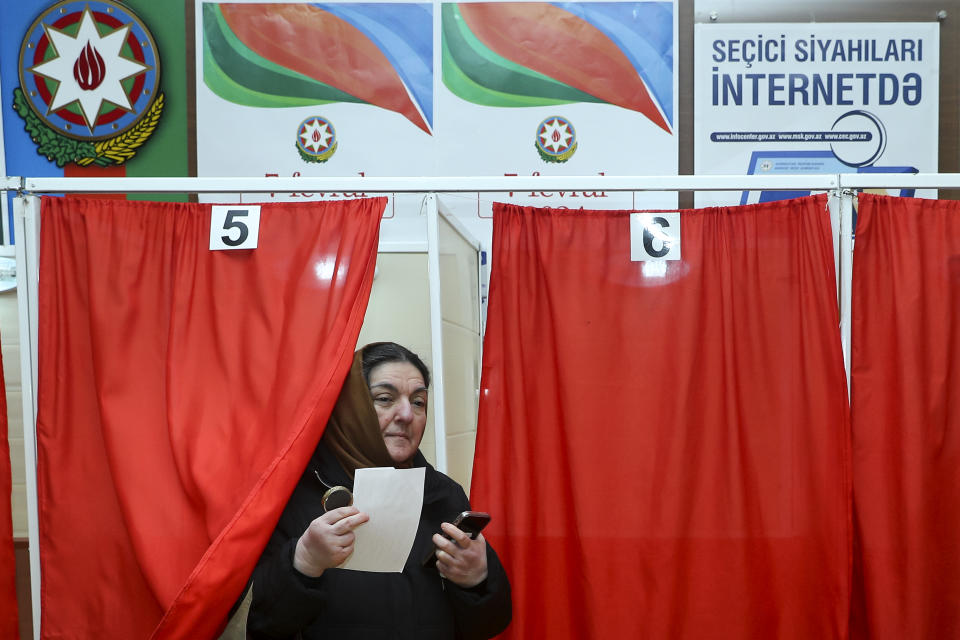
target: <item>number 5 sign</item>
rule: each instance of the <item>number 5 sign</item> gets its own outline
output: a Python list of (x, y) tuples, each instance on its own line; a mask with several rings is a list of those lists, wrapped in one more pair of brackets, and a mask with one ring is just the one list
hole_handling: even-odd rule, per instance
[(630, 214), (631, 261), (666, 261), (681, 260), (680, 212), (646, 212)]
[(260, 215), (260, 205), (215, 205), (211, 207), (210, 250), (253, 249), (257, 247), (259, 231)]

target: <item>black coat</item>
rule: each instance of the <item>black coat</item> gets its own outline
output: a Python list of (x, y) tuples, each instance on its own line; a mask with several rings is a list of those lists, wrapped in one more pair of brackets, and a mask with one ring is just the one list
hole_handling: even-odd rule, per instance
[(291, 497), (253, 574), (253, 595), (247, 625), (249, 639), (314, 639), (333, 638), (340, 640), (485, 640), (504, 630), (511, 620), (512, 610), (508, 578), (491, 545), (487, 545), (488, 578), (475, 588), (463, 589), (440, 577), (436, 569), (421, 567), (422, 558), (433, 548), (432, 534), (440, 532), (440, 522), (451, 522), (456, 515), (470, 507), (463, 489), (454, 481), (432, 468), (418, 451), (413, 465), (426, 467), (423, 508), (413, 547), (402, 573), (378, 573), (328, 568), (318, 579), (305, 576), (292, 568), (295, 545), (312, 520), (322, 515), (321, 497), (329, 485), (342, 485), (352, 488), (352, 483), (332, 454), (321, 443)]

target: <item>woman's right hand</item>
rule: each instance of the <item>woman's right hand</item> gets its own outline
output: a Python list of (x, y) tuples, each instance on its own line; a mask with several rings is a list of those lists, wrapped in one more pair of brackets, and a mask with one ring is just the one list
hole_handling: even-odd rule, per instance
[(293, 563), (295, 569), (306, 576), (319, 577), (324, 570), (338, 566), (344, 562), (352, 553), (355, 539), (354, 529), (369, 520), (369, 516), (352, 506), (336, 508), (313, 520), (297, 542)]

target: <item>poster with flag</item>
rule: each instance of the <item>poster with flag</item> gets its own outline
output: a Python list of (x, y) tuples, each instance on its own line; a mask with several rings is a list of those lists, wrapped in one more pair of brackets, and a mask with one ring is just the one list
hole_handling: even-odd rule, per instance
[[(196, 0), (196, 57), (198, 176), (425, 176), (676, 175), (678, 152), (676, 119), (677, 89), (675, 54), (677, 17), (674, 2), (386, 2), (260, 3)], [(573, 207), (628, 208), (642, 204), (635, 194), (568, 191), (451, 196), (447, 202), (481, 239), (490, 237), (491, 200)], [(397, 195), (388, 206), (381, 237), (392, 238), (407, 224), (419, 229), (420, 198)], [(247, 198), (297, 201), (357, 197), (365, 194), (336, 192), (252, 195)], [(643, 199), (648, 206), (675, 206), (675, 194)]]
[[(676, 175), (677, 166), (675, 42), (677, 17), (673, 2), (489, 2), (459, 3), (443, 2), (441, 10), (441, 80), (438, 84), (438, 161), (441, 172), (448, 175)], [(676, 206), (675, 194), (658, 196), (596, 191), (534, 191), (497, 194), (485, 197), (511, 203), (574, 208), (631, 208), (643, 206)], [(474, 206), (480, 216), (492, 215), (490, 201)]]
[[(199, 161), (202, 175), (245, 166), (235, 152), (237, 145), (266, 151), (265, 159), (303, 166), (319, 165), (336, 175), (356, 175), (360, 172), (417, 176), (435, 163), (429, 147), (433, 139), (432, 4), (402, 2), (350, 4), (281, 3), (277, 4), (201, 3), (197, 14), (202, 47), (198, 47), (198, 113)], [(263, 175), (258, 171), (232, 175)]]
[[(404, 2), (352, 3), (281, 2), (277, 3), (210, 2), (196, 1), (197, 168), (199, 176), (316, 177), (397, 176), (434, 175), (435, 169), (433, 58), (433, 4)], [(422, 196), (392, 196), (384, 215), (383, 239), (421, 240), (425, 233), (418, 215)], [(206, 201), (325, 201), (367, 196), (358, 191), (305, 192), (207, 195)]]

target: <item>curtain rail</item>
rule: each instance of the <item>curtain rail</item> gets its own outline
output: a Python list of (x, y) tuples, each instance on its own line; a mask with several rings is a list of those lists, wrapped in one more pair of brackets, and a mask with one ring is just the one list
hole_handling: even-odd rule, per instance
[(947, 189), (955, 189), (960, 188), (960, 173), (923, 173), (913, 174), (891, 173), (845, 173), (838, 175), (841, 188), (850, 189), (883, 188)]
[(751, 190), (818, 190), (878, 188), (960, 189), (960, 173), (844, 173), (765, 176), (721, 175), (643, 176), (551, 176), (379, 177), (299, 178), (231, 177), (69, 178), (0, 176), (0, 190), (33, 193), (99, 193), (116, 192), (139, 193), (284, 193), (292, 192), (423, 193), (554, 191), (564, 190), (579, 191), (728, 191)]
[(729, 191), (752, 190), (831, 190), (840, 187), (837, 174), (813, 175), (753, 176), (732, 175), (640, 176), (566, 176), (358, 177), (321, 178), (317, 177), (216, 177), (78, 178), (24, 177), (11, 176), (0, 178), (0, 189), (32, 193), (98, 193), (115, 192), (138, 193), (277, 193), (298, 192), (399, 193), (512, 192), (535, 191)]

